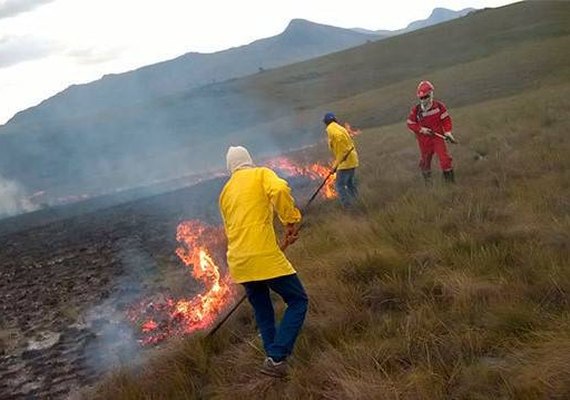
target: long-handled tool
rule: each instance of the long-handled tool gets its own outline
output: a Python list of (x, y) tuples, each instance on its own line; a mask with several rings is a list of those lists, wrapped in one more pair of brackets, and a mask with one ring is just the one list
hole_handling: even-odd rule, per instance
[(441, 138), (444, 140), (456, 145), (462, 145), (463, 148), (466, 148), (475, 154), (475, 159), (477, 160), (482, 159), (486, 156), (485, 155), (476, 150), (471, 147), (467, 146), (463, 143), (458, 142), (455, 138), (449, 138), (436, 132), (431, 132), (436, 136)]
[(452, 137), (448, 137), (446, 136), (433, 131), (431, 133), (436, 136), (442, 138), (444, 141), (449, 142), (453, 144), (459, 144), (456, 139)]
[[(351, 153), (355, 149), (352, 146), (347, 152), (341, 160), (335, 167), (331, 169), (329, 173), (324, 179), (320, 185), (311, 196), (302, 210), (302, 215), (314, 200), (331, 176), (336, 173), (339, 165), (346, 160)], [(243, 303), (246, 298), (246, 294), (243, 294), (240, 298), (223, 318), (207, 333), (206, 337), (210, 337), (214, 335), (219, 329), (239, 307)], [(283, 251), (289, 246), (289, 242), (286, 241), (280, 245), (280, 249)], [(297, 228), (296, 232), (298, 232), (302, 226), (302, 224)]]

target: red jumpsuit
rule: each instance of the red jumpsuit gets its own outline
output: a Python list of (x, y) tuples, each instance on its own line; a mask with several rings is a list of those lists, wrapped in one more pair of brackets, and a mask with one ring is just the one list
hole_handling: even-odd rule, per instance
[(431, 108), (423, 113), (419, 105), (414, 106), (411, 111), (408, 118), (407, 123), (408, 128), (415, 133), (421, 153), (421, 157), (419, 165), (422, 172), (429, 172), (431, 169), (431, 161), (434, 153), (436, 153), (440, 162), (440, 166), (443, 171), (452, 171), (452, 158), (448, 153), (446, 144), (444, 139), (435, 135), (428, 135), (420, 133), (420, 128), (425, 127), (441, 135), (452, 131), (452, 122), (445, 105), (441, 101), (434, 100)]

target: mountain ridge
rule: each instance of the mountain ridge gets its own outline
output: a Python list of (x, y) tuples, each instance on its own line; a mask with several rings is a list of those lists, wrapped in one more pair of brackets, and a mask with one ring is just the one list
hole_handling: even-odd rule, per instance
[[(1, 127), (20, 122), (34, 115), (49, 119), (53, 116), (57, 117), (71, 112), (77, 115), (89, 114), (83, 110), (101, 111), (106, 108), (112, 108), (123, 104), (126, 93), (134, 97), (140, 96), (139, 101), (144, 101), (151, 97), (159, 97), (206, 84), (219, 82), (310, 59), (368, 42), (406, 33), (464, 16), (476, 9), (468, 8), (457, 11), (439, 7), (434, 9), (428, 18), (411, 22), (406, 28), (393, 31), (385, 30), (370, 30), (358, 28), (346, 29), (298, 18), (292, 19), (283, 32), (275, 36), (258, 39), (250, 43), (210, 53), (189, 52), (173, 58), (120, 73), (109, 73), (96, 80), (81, 84), (72, 84), (60, 92), (42, 101), (38, 104), (18, 112)], [(232, 62), (233, 73), (219, 65), (226, 64), (224, 57), (234, 57), (243, 50), (254, 60), (248, 65)], [(87, 90), (89, 98), (105, 97), (105, 106), (97, 106), (81, 98)], [(331, 32), (339, 35), (339, 45), (327, 46), (325, 39), (330, 39)], [(323, 50), (303, 53), (302, 47), (308, 43), (317, 46), (322, 46)], [(284, 42), (288, 40), (294, 50), (290, 57), (279, 57), (280, 52), (288, 52)], [(196, 65), (196, 79), (190, 80), (181, 77), (193, 73), (188, 65)], [(262, 60), (255, 50), (262, 55), (272, 54), (274, 61)], [(359, 37), (351, 36), (350, 31), (364, 36)], [(146, 92), (140, 88), (146, 88)]]
[(133, 103), (140, 102), (209, 84), (241, 77), (353, 47), (380, 37), (300, 19), (293, 19), (282, 33), (271, 37), (256, 40), (248, 44), (227, 49), (212, 53), (202, 53), (190, 52), (177, 57), (122, 73), (104, 75), (102, 78), (89, 83), (72, 85), (55, 95), (43, 101), (38, 105), (16, 113), (4, 126), (21, 123), (26, 119), (45, 118), (49, 120), (68, 114), (83, 115)]
[(376, 34), (386, 36), (393, 36), (402, 34), (425, 28), (466, 16), (467, 14), (478, 10), (474, 8), (466, 8), (456, 11), (442, 7), (435, 7), (427, 18), (410, 22), (405, 28), (393, 30), (380, 29), (378, 30), (372, 30), (361, 28), (352, 28), (353, 31), (369, 34)]
[[(555, 2), (544, 7), (531, 3), (513, 6), (505, 10), (492, 10), (475, 13), (460, 21), (406, 34), (284, 67), (272, 69), (237, 79), (210, 84), (125, 108), (118, 108), (84, 118), (9, 128), (12, 134), (0, 135), (0, 170), (5, 177), (22, 183), (31, 192), (45, 190), (52, 195), (66, 196), (81, 193), (95, 194), (122, 188), (142, 185), (223, 166), (223, 154), (228, 145), (242, 144), (258, 155), (274, 154), (314, 143), (322, 138), (322, 112), (331, 110), (343, 113), (341, 118), (360, 128), (395, 122), (402, 119), (413, 98), (413, 88), (420, 77), (433, 79), (449, 105), (454, 107), (474, 101), (471, 92), (476, 85), (487, 100), (500, 88), (513, 94), (540, 78), (544, 70), (527, 58), (516, 66), (518, 73), (534, 77), (530, 80), (514, 79), (506, 61), (513, 56), (494, 62), (491, 76), (487, 65), (492, 55), (524, 51), (556, 70), (563, 58), (543, 57), (556, 45), (526, 46), (537, 40), (536, 31), (544, 38), (555, 38), (567, 34), (569, 28), (560, 26), (560, 18), (566, 18), (566, 8)], [(432, 70), (450, 67), (459, 63), (486, 72), (475, 80), (463, 73), (457, 87), (440, 88), (439, 81), (450, 82), (451, 76), (434, 76)], [(374, 107), (374, 113), (355, 110), (352, 105), (354, 96), (377, 96), (384, 107)], [(538, 30), (528, 26), (529, 14), (533, 14), (550, 23), (541, 22)], [(478, 46), (465, 46), (476, 38)], [(562, 16), (551, 15), (555, 12), (563, 12)], [(500, 37), (493, 33), (500, 30)]]

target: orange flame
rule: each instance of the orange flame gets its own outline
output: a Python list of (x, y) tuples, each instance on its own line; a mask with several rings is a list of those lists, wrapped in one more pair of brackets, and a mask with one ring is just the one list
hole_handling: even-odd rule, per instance
[[(289, 159), (285, 157), (280, 157), (269, 160), (266, 164), (270, 168), (278, 170), (288, 176), (304, 176), (312, 180), (317, 180), (322, 181), (329, 175), (330, 169), (320, 164), (313, 163), (306, 166), (300, 166), (296, 165)], [(336, 173), (330, 176), (322, 190), (322, 196), (327, 199), (331, 199), (336, 198), (337, 194), (334, 186), (336, 178)]]
[(158, 326), (158, 324), (153, 320), (149, 320), (145, 322), (144, 322), (141, 327), (142, 332), (149, 332), (155, 330)]
[(176, 239), (181, 245), (176, 249), (176, 253), (182, 262), (191, 269), (191, 274), (196, 280), (201, 281), (205, 289), (203, 293), (198, 294), (188, 299), (177, 299), (167, 298), (157, 302), (147, 301), (128, 311), (127, 316), (130, 321), (136, 325), (140, 326), (141, 336), (140, 342), (145, 345), (158, 343), (172, 336), (187, 334), (210, 327), (233, 297), (234, 292), (228, 275), (222, 276), (209, 248), (223, 246), (223, 233), (221, 228), (204, 225), (199, 221), (193, 220), (183, 222), (178, 225)]
[(357, 136), (361, 134), (361, 130), (356, 128), (353, 128), (347, 121), (344, 125), (344, 126), (348, 133), (352, 136)]

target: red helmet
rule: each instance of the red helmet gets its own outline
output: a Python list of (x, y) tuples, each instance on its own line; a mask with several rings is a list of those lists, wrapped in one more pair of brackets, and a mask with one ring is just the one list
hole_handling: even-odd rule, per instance
[(428, 95), (435, 90), (434, 86), (431, 82), (427, 81), (421, 81), (418, 86), (417, 89), (417, 97), (420, 98), (424, 97)]

